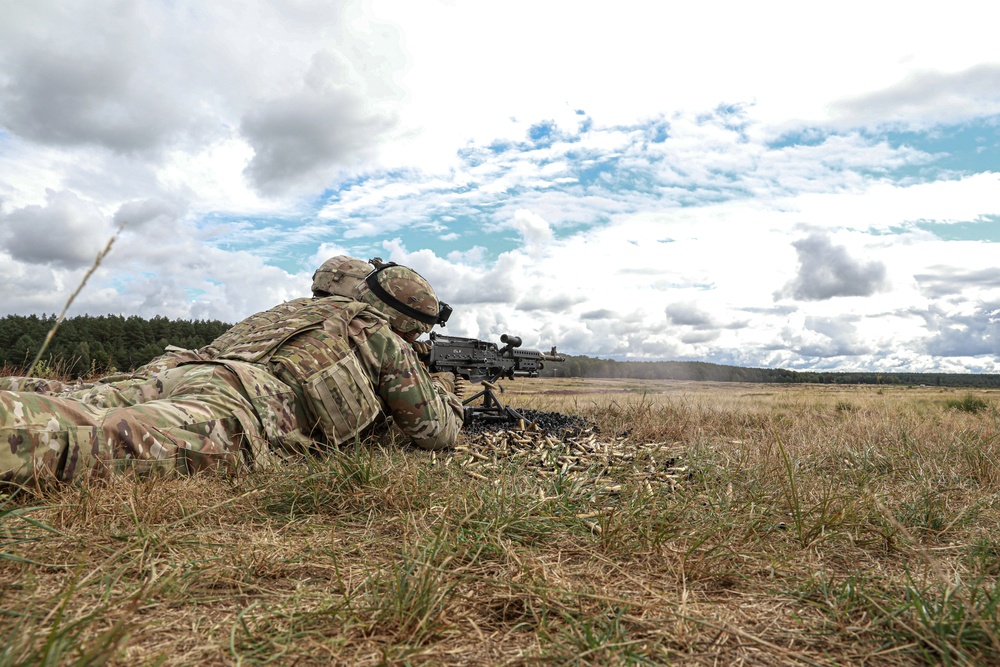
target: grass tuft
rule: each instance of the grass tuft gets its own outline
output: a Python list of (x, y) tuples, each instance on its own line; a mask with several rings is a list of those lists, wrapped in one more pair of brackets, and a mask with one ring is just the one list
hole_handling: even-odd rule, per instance
[(958, 399), (946, 399), (945, 404), (948, 409), (960, 411), (975, 414), (989, 410), (991, 406), (989, 402), (983, 398), (972, 394), (968, 394)]

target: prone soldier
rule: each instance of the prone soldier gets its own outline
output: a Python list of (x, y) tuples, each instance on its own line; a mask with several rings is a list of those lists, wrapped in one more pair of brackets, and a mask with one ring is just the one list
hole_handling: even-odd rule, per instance
[[(319, 269), (314, 276), (314, 298), (296, 299), (247, 318), (201, 350), (168, 353), (123, 379), (99, 382), (93, 387), (51, 395), (20, 391), (0, 391), (0, 436), (7, 446), (0, 448), (0, 480), (20, 483), (45, 479), (65, 481), (124, 470), (190, 472), (264, 462), (278, 452), (301, 452), (363, 438), (371, 428), (388, 417), (420, 448), (436, 449), (454, 446), (463, 418), (461, 402), (449, 391), (454, 382), (450, 373), (429, 374), (410, 347), (417, 337), (446, 320), (451, 308), (439, 301), (430, 285), (412, 269), (380, 261), (363, 277)], [(331, 287), (353, 293), (354, 298), (342, 296)]]

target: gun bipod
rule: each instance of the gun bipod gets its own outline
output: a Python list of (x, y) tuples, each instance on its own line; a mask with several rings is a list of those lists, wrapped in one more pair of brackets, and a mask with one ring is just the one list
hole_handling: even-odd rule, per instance
[[(483, 389), (471, 397), (463, 401), (465, 408), (465, 420), (468, 421), (472, 418), (480, 418), (492, 421), (501, 421), (524, 422), (524, 417), (512, 407), (504, 405), (497, 397), (494, 391), (494, 385), (490, 382), (483, 382)], [(470, 405), (481, 397), (483, 402), (481, 406)]]

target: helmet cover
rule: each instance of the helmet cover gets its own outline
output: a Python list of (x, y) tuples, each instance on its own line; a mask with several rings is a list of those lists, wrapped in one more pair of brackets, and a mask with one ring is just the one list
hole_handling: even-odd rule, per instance
[(438, 321), (440, 305), (433, 289), (425, 279), (412, 269), (394, 264), (384, 264), (377, 259), (371, 261), (376, 267), (359, 286), (357, 299), (370, 305), (387, 319), (391, 328), (406, 340), (415, 340), (420, 334), (429, 332)]
[(327, 260), (317, 269), (313, 276), (312, 289), (313, 295), (318, 297), (327, 296), (339, 296), (357, 299), (357, 288), (374, 268), (363, 260), (343, 255), (338, 255)]

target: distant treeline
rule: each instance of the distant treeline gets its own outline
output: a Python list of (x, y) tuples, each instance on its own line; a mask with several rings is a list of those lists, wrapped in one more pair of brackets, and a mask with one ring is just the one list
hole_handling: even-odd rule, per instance
[[(67, 375), (84, 375), (106, 373), (115, 370), (130, 370), (147, 362), (162, 353), (167, 345), (189, 348), (197, 348), (208, 344), (232, 325), (215, 320), (205, 321), (172, 320), (159, 316), (149, 320), (135, 316), (84, 316), (68, 318), (62, 323), (43, 357), (49, 367)], [(27, 370), (56, 320), (56, 315), (30, 316), (9, 315), (0, 319), (0, 365), (22, 371)]]
[(568, 356), (564, 363), (547, 363), (543, 374), (550, 377), (574, 377), (640, 379), (664, 379), (698, 381), (769, 383), (872, 384), (890, 384), (965, 387), (1000, 387), (1000, 374), (836, 372), (794, 371), (782, 369), (750, 368), (689, 361), (627, 361), (623, 362), (580, 356)]
[[(51, 369), (69, 375), (87, 375), (134, 369), (162, 353), (167, 345), (193, 349), (205, 346), (232, 325), (215, 320), (172, 320), (159, 316), (149, 320), (135, 316), (84, 316), (71, 317), (63, 322), (43, 358)], [(564, 363), (547, 363), (543, 376), (573, 377), (767, 383), (892, 384), (964, 387), (1000, 387), (1000, 375), (990, 374), (831, 372), (795, 371), (782, 369), (750, 368), (689, 361), (625, 362), (581, 356), (568, 356)], [(9, 316), (0, 318), (0, 366), (22, 373), (32, 361), (56, 319), (55, 315)]]

